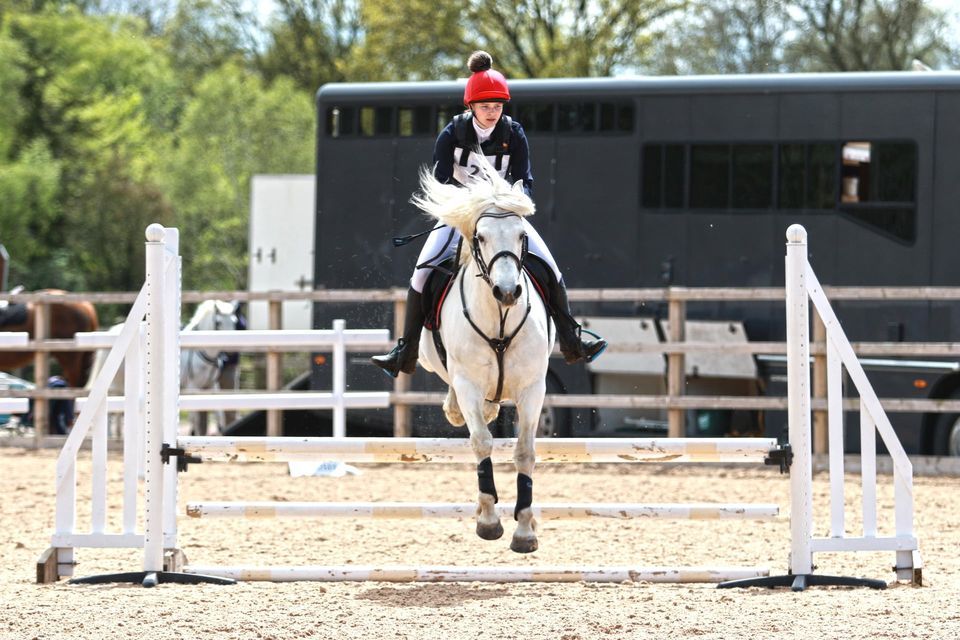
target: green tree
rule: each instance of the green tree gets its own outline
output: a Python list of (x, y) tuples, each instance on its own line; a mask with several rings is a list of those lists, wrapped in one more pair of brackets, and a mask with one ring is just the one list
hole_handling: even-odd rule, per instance
[(162, 26), (161, 37), (164, 47), (164, 52), (172, 67), (176, 69), (184, 90), (188, 92), (209, 72), (229, 62), (241, 64), (247, 62), (252, 63), (256, 55), (258, 25), (255, 18), (232, 3), (212, 0), (183, 0), (178, 3), (175, 13)]
[(468, 72), (464, 66), (466, 57), (465, 32), (462, 23), (462, 6), (452, 3), (431, 4), (420, 0), (365, 0), (362, 5), (362, 17), (364, 32), (363, 41), (351, 50), (345, 73), (351, 81), (430, 80), (463, 76)]
[[(138, 19), (84, 15), (74, 7), (31, 14), (10, 14), (4, 21), (4, 36), (15, 42), (23, 53), (13, 61), (19, 78), (17, 92), (23, 108), (9, 152), (23, 161), (23, 150), (31, 149), (28, 165), (36, 176), (58, 175), (53, 205), (45, 195), (43, 216), (34, 208), (33, 230), (36, 246), (47, 247), (47, 255), (28, 256), (24, 268), (33, 277), (40, 273), (51, 280), (35, 283), (44, 286), (64, 286), (108, 289), (127, 285), (126, 265), (108, 270), (95, 268), (105, 262), (104, 247), (122, 247), (131, 232), (121, 224), (96, 228), (105, 204), (98, 197), (115, 189), (111, 183), (138, 184), (144, 192), (160, 197), (150, 185), (157, 157), (167, 143), (164, 131), (170, 127), (177, 109), (174, 76)], [(143, 210), (143, 201), (128, 201), (124, 211)], [(43, 172), (38, 165), (44, 162), (56, 163)], [(65, 271), (51, 273), (52, 262)], [(142, 244), (142, 227), (136, 234)]]
[(12, 162), (0, 162), (0, 243), (4, 244), (11, 256), (10, 284), (22, 284), (31, 289), (46, 286), (61, 286), (63, 282), (45, 283), (37, 266), (47, 264), (57, 247), (49, 241), (56, 236), (55, 226), (59, 217), (60, 208), (58, 200), (60, 173), (59, 166), (41, 140), (29, 144)]
[(468, 5), (466, 34), (476, 34), (476, 48), (485, 48), (493, 54), (497, 66), (511, 77), (562, 77), (607, 76), (626, 68), (635, 68), (651, 42), (645, 35), (662, 20), (684, 6), (686, 0), (598, 0), (591, 2), (576, 0), (481, 0)]
[(908, 70), (913, 59), (919, 59), (932, 66), (939, 66), (955, 55), (947, 39), (949, 28), (946, 12), (932, 7), (925, 0), (796, 0), (793, 4), (800, 16), (797, 22), (798, 38), (787, 49), (786, 57), (793, 71), (809, 71)]
[(783, 47), (793, 28), (786, 5), (780, 0), (716, 0), (715, 2), (697, 3), (673, 18), (653, 39), (645, 67), (658, 74), (675, 75), (694, 74), (772, 73), (785, 71)]
[(668, 23), (644, 67), (652, 72), (674, 74), (907, 70), (915, 58), (935, 67), (955, 66), (960, 54), (950, 43), (947, 14), (922, 0), (754, 0), (740, 2), (732, 0), (698, 0), (679, 19)]
[(265, 51), (258, 61), (258, 68), (268, 82), (280, 76), (290, 77), (302, 89), (312, 94), (324, 83), (347, 80), (345, 69), (353, 47), (358, 43), (361, 32), (361, 22), (359, 0), (275, 0), (277, 7), (274, 18), (267, 29)]
[(206, 76), (197, 87), (175, 134), (175, 149), (165, 161), (161, 185), (173, 204), (177, 224), (181, 231), (185, 286), (192, 288), (243, 288), (246, 282), (250, 179), (257, 173), (312, 173), (315, 126), (311, 95), (295, 87), (291, 79), (279, 78), (269, 87), (256, 75), (234, 64), (228, 64)]

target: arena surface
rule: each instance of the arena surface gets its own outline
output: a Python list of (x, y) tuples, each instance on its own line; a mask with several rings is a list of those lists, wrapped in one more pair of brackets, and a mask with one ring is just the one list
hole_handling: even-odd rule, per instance
[[(35, 585), (35, 561), (48, 544), (54, 521), (54, 471), (57, 452), (0, 448), (3, 492), (0, 511), (0, 639), (332, 638), (495, 639), (680, 638), (715, 639), (740, 638), (943, 639), (960, 638), (960, 478), (915, 477), (916, 529), (924, 562), (924, 588), (893, 584), (893, 552), (816, 555), (819, 573), (879, 577), (892, 583), (888, 590), (813, 588), (801, 593), (768, 589), (719, 590), (708, 584), (546, 584), (244, 583), (231, 586), (162, 585), (153, 589), (122, 585)], [(769, 566), (773, 574), (786, 573), (789, 547), (788, 480), (773, 468), (684, 465), (541, 465), (534, 476), (534, 499), (545, 502), (777, 502), (783, 515), (776, 521), (575, 520), (540, 523), (540, 551), (521, 557), (508, 549), (514, 523), (505, 521), (506, 536), (490, 543), (474, 536), (472, 520), (293, 519), (275, 520), (179, 519), (180, 544), (192, 564), (636, 565), (696, 565)], [(223, 464), (203, 463), (181, 476), (181, 508), (189, 500), (468, 501), (475, 497), (476, 477), (470, 465), (359, 465), (361, 476), (291, 478), (284, 463)], [(80, 549), (76, 576), (141, 569), (140, 551)], [(889, 476), (879, 477), (880, 533), (891, 532), (893, 491)], [(816, 535), (824, 535), (828, 487), (825, 473), (814, 478)], [(496, 465), (501, 500), (513, 501), (515, 482), (511, 465)], [(848, 531), (855, 531), (859, 521), (851, 514), (859, 504), (858, 476), (847, 481)], [(78, 465), (79, 497), (89, 499), (89, 452), (84, 452)], [(110, 463), (111, 499), (119, 521), (120, 465)], [(80, 530), (89, 526), (89, 512), (80, 509)]]

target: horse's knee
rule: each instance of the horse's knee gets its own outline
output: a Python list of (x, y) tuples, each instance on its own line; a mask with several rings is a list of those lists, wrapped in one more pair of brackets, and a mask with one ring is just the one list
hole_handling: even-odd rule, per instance
[(444, 401), (443, 406), (443, 410), (448, 421), (452, 426), (463, 427), (466, 422), (458, 404), (455, 392), (450, 388)]
[(500, 404), (496, 403), (486, 402), (483, 411), (483, 417), (485, 424), (489, 424), (495, 420), (498, 416), (500, 411)]

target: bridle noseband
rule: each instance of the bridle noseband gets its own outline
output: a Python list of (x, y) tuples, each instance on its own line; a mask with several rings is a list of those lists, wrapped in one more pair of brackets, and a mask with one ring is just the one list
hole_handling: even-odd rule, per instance
[[(504, 354), (525, 323), (531, 309), (529, 281), (526, 289), (526, 305), (524, 315), (517, 327), (509, 336), (505, 336), (505, 326), (507, 315), (510, 309), (503, 310), (498, 300), (498, 306), (502, 311), (499, 315), (499, 335), (495, 338), (488, 337), (474, 322), (469, 313), (464, 289), (465, 271), (460, 280), (460, 287), (461, 307), (464, 315), (470, 325), (490, 347), (495, 352), (498, 368), (498, 379), (496, 393), (494, 399), (487, 402), (497, 403), (501, 402), (504, 380)], [(522, 277), (527, 277), (523, 269), (523, 265), (527, 255), (528, 245), (527, 234), (523, 235), (521, 254), (519, 258), (514, 252), (508, 250), (500, 251), (485, 263), (479, 247), (478, 236), (475, 227), (472, 252), (480, 272), (477, 277), (482, 277), (488, 285), (492, 285), (490, 278), (490, 271), (496, 260), (505, 257), (511, 258), (517, 262), (518, 269)], [(505, 218), (514, 216), (519, 217), (517, 213), (503, 212), (484, 212), (478, 218), (478, 222), (482, 217)]]

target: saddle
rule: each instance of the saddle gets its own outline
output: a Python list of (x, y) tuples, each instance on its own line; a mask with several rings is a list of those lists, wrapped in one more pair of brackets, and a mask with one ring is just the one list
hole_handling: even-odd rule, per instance
[[(445, 369), (447, 365), (447, 355), (440, 331), (442, 307), (460, 268), (456, 255), (442, 262), (432, 271), (423, 290), (421, 300), (424, 317), (424, 327), (430, 331), (439, 356)], [(528, 253), (523, 267), (548, 311), (552, 309), (549, 294), (549, 283), (554, 274), (549, 265), (536, 255)]]
[(0, 327), (11, 325), (25, 325), (28, 319), (27, 305), (22, 303), (10, 304), (0, 306)]

